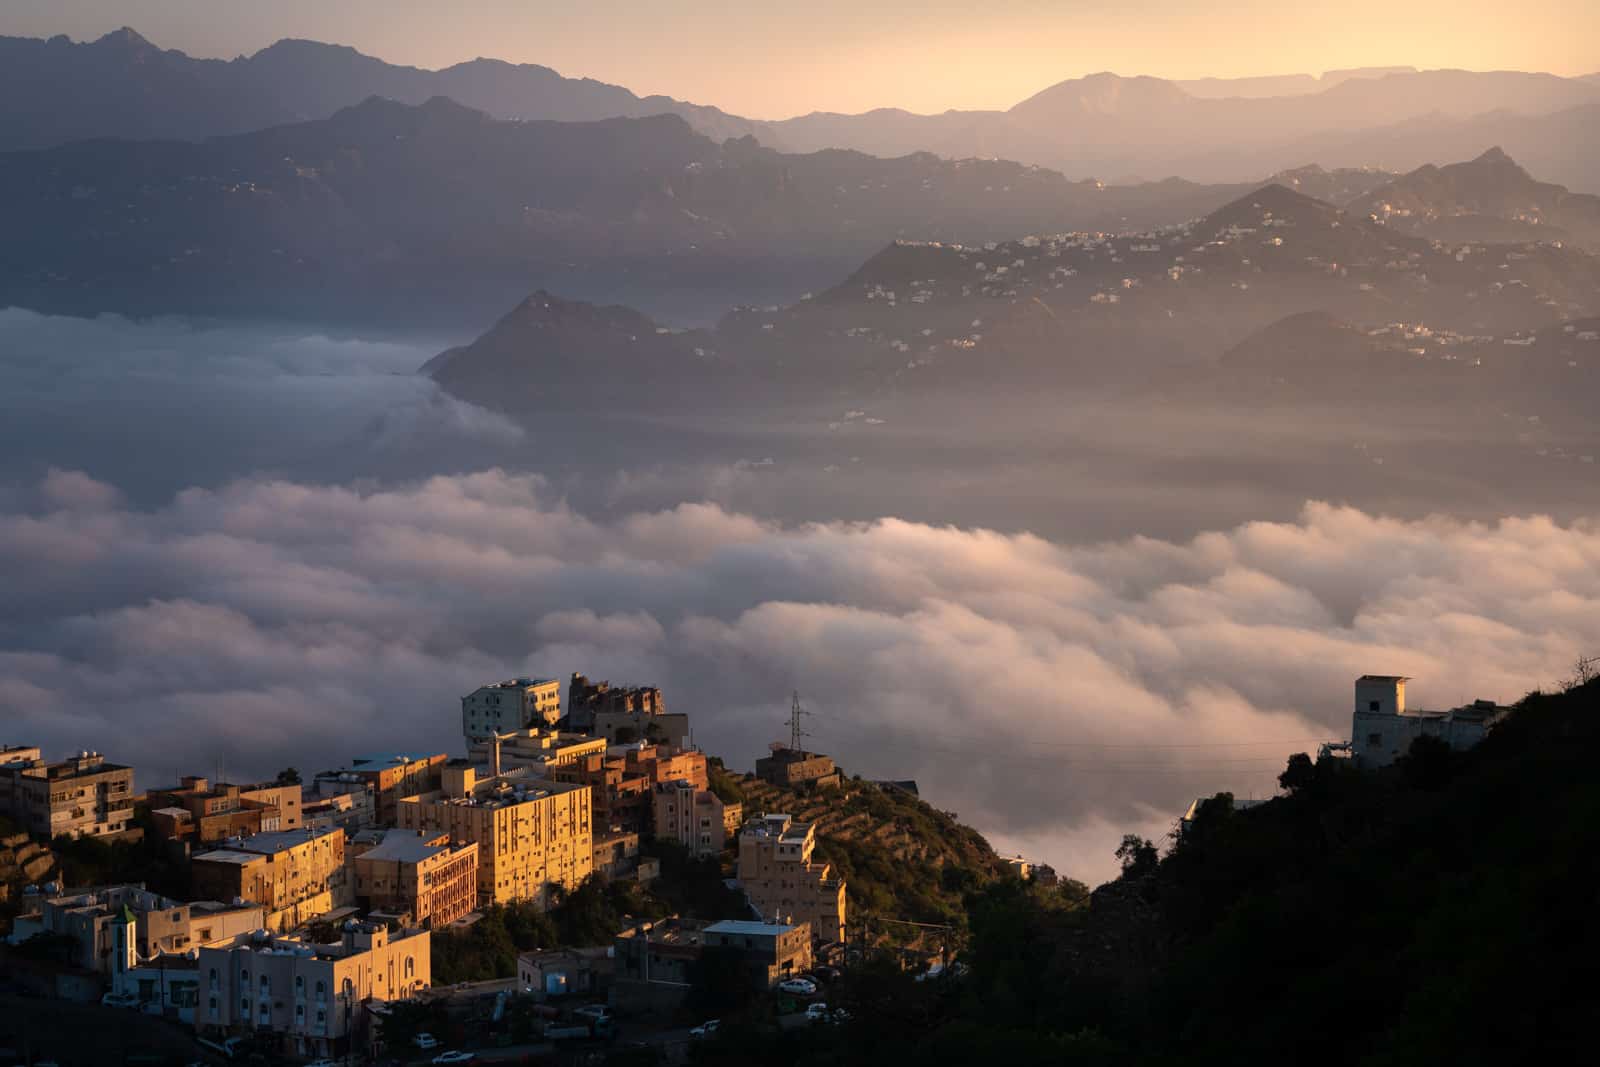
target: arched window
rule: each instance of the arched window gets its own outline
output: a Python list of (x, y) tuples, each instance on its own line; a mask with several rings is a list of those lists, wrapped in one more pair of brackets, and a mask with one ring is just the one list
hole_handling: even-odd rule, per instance
[(319, 999), (325, 999), (326, 993), (326, 985), (324, 981), (318, 980), (316, 983), (315, 990), (316, 994)]
[(415, 963), (414, 957), (408, 955), (405, 960), (404, 969), (404, 974), (406, 978), (414, 977)]

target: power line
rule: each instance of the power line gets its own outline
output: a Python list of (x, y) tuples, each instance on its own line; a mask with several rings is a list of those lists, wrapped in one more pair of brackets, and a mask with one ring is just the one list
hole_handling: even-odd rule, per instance
[[(1326, 736), (1315, 737), (1237, 741), (1200, 742), (1124, 742), (1120, 743), (1098, 742), (1029, 741), (1031, 747), (1060, 748), (1159, 749), (1221, 748), (1277, 746), (1289, 746), (1301, 744), (1319, 744), (1331, 739)], [(918, 733), (953, 741), (986, 744), (993, 742), (994, 736), (956, 734), (939, 731), (927, 731), (920, 727), (915, 727)], [(825, 718), (835, 723), (842, 723), (854, 728), (868, 728), (862, 721), (828, 713), (807, 710), (804, 714)]]

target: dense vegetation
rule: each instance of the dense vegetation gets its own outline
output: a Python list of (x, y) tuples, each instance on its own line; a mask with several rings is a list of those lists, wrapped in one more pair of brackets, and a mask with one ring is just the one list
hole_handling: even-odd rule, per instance
[[(762, 1062), (798, 1064), (870, 1064), (891, 1056), (909, 1062), (957, 1065), (980, 1055), (1016, 1064), (1305, 1063), (1366, 1064), (1564, 1062), (1582, 1047), (1600, 928), (1595, 908), (1600, 862), (1594, 847), (1600, 794), (1590, 770), (1600, 733), (1600, 681), (1556, 695), (1531, 694), (1478, 748), (1464, 754), (1421, 741), (1395, 768), (1359, 773), (1342, 762), (1293, 758), (1283, 777), (1285, 797), (1242, 813), (1219, 794), (1162, 858), (1137, 839), (1126, 843), (1122, 878), (1096, 891), (1086, 907), (1077, 895), (999, 879), (969, 894), (965, 908), (972, 935), (961, 974), (921, 983), (883, 961), (856, 970), (828, 999), (853, 1009), (850, 1023), (780, 1038), (734, 1029), (741, 1039), (766, 1041)], [(750, 1062), (751, 1051), (726, 1040), (701, 1050), (702, 1062)]]
[(662, 877), (648, 888), (633, 881), (606, 882), (593, 876), (571, 892), (558, 895), (549, 911), (542, 911), (533, 901), (488, 908), (478, 921), (464, 930), (438, 930), (431, 935), (433, 980), (440, 985), (507, 977), (516, 973), (516, 957), (519, 952), (563, 946), (594, 946), (611, 944), (617, 933), (637, 922), (675, 914), (716, 920), (741, 913), (743, 898), (725, 887), (718, 863), (691, 859), (682, 848), (657, 842), (648, 851), (661, 862)]

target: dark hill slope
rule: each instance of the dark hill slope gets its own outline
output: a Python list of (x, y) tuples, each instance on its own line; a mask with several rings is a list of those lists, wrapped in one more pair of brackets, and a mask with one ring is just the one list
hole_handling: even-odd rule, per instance
[(828, 1000), (862, 1019), (803, 1048), (788, 1040), (766, 1047), (717, 1048), (700, 1062), (734, 1063), (733, 1053), (772, 1064), (876, 1064), (890, 1058), (945, 1066), (1001, 1055), (1010, 1064), (1350, 1064), (1369, 1065), (1534, 1063), (1580, 1061), (1590, 1040), (1590, 990), (1600, 933), (1595, 904), (1600, 855), (1593, 846), (1600, 801), (1591, 766), (1600, 735), (1600, 680), (1563, 694), (1529, 696), (1472, 752), (1423, 745), (1388, 771), (1360, 774), (1340, 761), (1291, 760), (1285, 796), (1241, 812), (1225, 793), (1208, 802), (1165, 858), (1135, 846), (1122, 879), (1097, 889), (1084, 909), (1015, 882), (997, 882), (967, 899), (972, 935), (965, 976), (916, 983), (891, 967), (869, 968)]

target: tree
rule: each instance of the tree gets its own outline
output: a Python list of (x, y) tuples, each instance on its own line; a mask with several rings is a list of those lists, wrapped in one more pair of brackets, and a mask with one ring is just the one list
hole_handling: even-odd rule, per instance
[(1159, 854), (1154, 843), (1137, 835), (1130, 834), (1125, 836), (1115, 853), (1116, 858), (1120, 861), (1123, 879), (1139, 879), (1153, 873), (1159, 861)]
[(1560, 684), (1562, 691), (1569, 692), (1581, 688), (1600, 676), (1600, 656), (1587, 655), (1578, 657), (1573, 666), (1572, 674)]
[(299, 771), (295, 768), (291, 766), (279, 771), (276, 777), (276, 784), (281, 785), (297, 785), (302, 784), (302, 779)]
[(1315, 764), (1307, 753), (1296, 753), (1289, 758), (1286, 768), (1278, 778), (1279, 785), (1288, 792), (1294, 793), (1310, 787), (1316, 780)]

